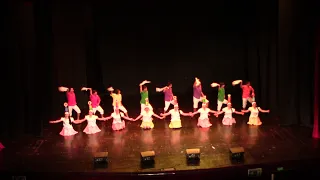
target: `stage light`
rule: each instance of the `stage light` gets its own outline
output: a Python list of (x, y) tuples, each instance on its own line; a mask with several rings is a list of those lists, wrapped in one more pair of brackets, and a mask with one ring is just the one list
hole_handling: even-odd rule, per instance
[(243, 147), (234, 147), (229, 149), (230, 151), (230, 157), (231, 161), (238, 162), (240, 162), (244, 160), (244, 152), (245, 152)]
[(200, 165), (200, 149), (186, 149), (186, 155), (187, 165), (194, 166)]
[(141, 157), (141, 168), (154, 168), (155, 160), (155, 152), (153, 151), (145, 151), (140, 153)]
[(108, 152), (98, 152), (94, 154), (93, 162), (94, 168), (107, 168), (108, 166)]

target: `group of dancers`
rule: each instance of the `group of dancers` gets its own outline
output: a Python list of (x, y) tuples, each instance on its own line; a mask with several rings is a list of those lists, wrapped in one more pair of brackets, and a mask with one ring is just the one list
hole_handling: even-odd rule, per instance
[[(250, 125), (261, 125), (262, 123), (259, 117), (259, 112), (267, 113), (271, 111), (267, 110), (264, 110), (258, 107), (254, 97), (255, 97), (254, 90), (248, 81), (244, 85), (242, 80), (237, 80), (232, 82), (232, 86), (239, 85), (242, 89), (242, 111), (237, 111), (232, 107), (230, 94), (228, 94), (226, 99), (224, 83), (211, 83), (212, 88), (218, 87), (217, 111), (209, 109), (209, 101), (202, 91), (202, 86), (201, 81), (196, 77), (193, 86), (193, 107), (194, 111), (186, 113), (179, 109), (178, 98), (173, 93), (172, 88), (172, 84), (168, 82), (167, 86), (160, 88), (156, 88), (156, 92), (163, 92), (164, 94), (165, 107), (160, 115), (155, 114), (152, 106), (149, 102), (149, 98), (147, 84), (152, 82), (145, 80), (139, 84), (141, 100), (140, 99), (141, 111), (139, 117), (133, 118), (129, 117), (128, 112), (122, 103), (122, 96), (120, 90), (114, 90), (112, 86), (107, 89), (113, 99), (112, 105), (113, 107), (113, 113), (105, 117), (103, 108), (100, 105), (101, 100), (96, 90), (92, 90), (92, 88), (83, 87), (81, 90), (90, 92), (90, 101), (88, 102), (89, 112), (83, 119), (80, 119), (81, 110), (77, 105), (75, 93), (73, 88), (61, 87), (57, 88), (61, 92), (65, 92), (67, 97), (67, 102), (64, 103), (65, 111), (64, 117), (62, 117), (58, 120), (50, 121), (50, 123), (63, 123), (63, 128), (59, 134), (63, 136), (71, 136), (77, 134), (78, 132), (74, 130), (72, 124), (79, 124), (87, 121), (87, 127), (82, 131), (88, 134), (94, 134), (101, 131), (96, 123), (97, 120), (106, 121), (113, 118), (112, 129), (116, 131), (121, 130), (125, 128), (125, 121), (122, 119), (133, 121), (142, 120), (140, 127), (143, 129), (150, 129), (154, 128), (153, 117), (160, 119), (164, 119), (166, 116), (171, 115), (171, 121), (169, 125), (169, 128), (177, 129), (182, 127), (180, 115), (192, 117), (197, 114), (200, 114), (197, 125), (202, 128), (208, 128), (212, 125), (209, 120), (210, 113), (214, 114), (217, 117), (224, 112), (224, 116), (222, 121), (223, 125), (231, 126), (236, 123), (236, 122), (232, 115), (233, 113), (242, 115), (249, 112), (251, 112), (248, 123)], [(77, 118), (76, 120), (71, 116), (74, 110), (77, 114)], [(252, 106), (246, 109), (248, 101)], [(171, 104), (172, 104), (174, 108), (168, 111)], [(96, 116), (97, 111), (100, 113), (101, 117)], [(198, 109), (199, 103), (202, 103), (202, 107)], [(222, 109), (223, 104), (228, 105)]]

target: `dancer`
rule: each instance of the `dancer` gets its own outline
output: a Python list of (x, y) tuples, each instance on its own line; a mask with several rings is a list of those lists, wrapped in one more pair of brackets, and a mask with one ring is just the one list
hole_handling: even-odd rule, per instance
[(123, 118), (127, 120), (133, 121), (135, 119), (131, 118), (130, 118), (126, 116), (121, 112), (120, 113), (120, 109), (116, 107), (114, 111), (110, 116), (105, 118), (105, 120), (109, 120), (109, 119), (113, 118), (112, 129), (115, 131), (121, 130), (125, 128), (125, 121), (124, 121), (120, 118)]
[(101, 131), (97, 125), (96, 122), (96, 120), (106, 121), (106, 118), (99, 118), (98, 116), (94, 115), (92, 108), (90, 105), (90, 102), (88, 102), (89, 106), (89, 114), (85, 116), (85, 118), (81, 120), (76, 121), (77, 123), (81, 123), (85, 121), (87, 121), (87, 125), (85, 129), (82, 131), (85, 132), (87, 134), (93, 134), (97, 133)]
[(198, 107), (199, 102), (206, 102), (207, 106), (209, 102), (208, 100), (207, 100), (205, 95), (203, 94), (202, 90), (202, 86), (200, 81), (196, 76), (195, 81), (193, 85), (193, 104), (194, 112), (196, 112)]
[(142, 112), (134, 121), (140, 120), (138, 119), (142, 118), (142, 122), (140, 126), (143, 129), (153, 129), (154, 127), (154, 125), (152, 121), (152, 116), (154, 116), (160, 119), (162, 119), (165, 117), (161, 117), (154, 113), (151, 109), (150, 105), (145, 105), (143, 112)]
[(181, 109), (180, 111), (179, 108), (178, 104), (175, 104), (174, 107), (174, 109), (171, 109), (169, 112), (165, 113), (161, 113), (161, 116), (165, 118), (167, 116), (171, 114), (171, 121), (169, 125), (169, 128), (176, 129), (180, 128), (182, 127), (181, 122), (181, 120), (180, 115), (187, 116), (192, 116), (193, 113), (192, 112), (188, 113), (184, 113)]
[(81, 111), (79, 107), (77, 106), (76, 97), (74, 91), (74, 89), (72, 88), (62, 87), (60, 87), (58, 88), (60, 92), (66, 92), (67, 100), (68, 101), (69, 115), (72, 116), (72, 112), (73, 110), (76, 111), (77, 115), (77, 120), (81, 119), (80, 118)]
[(152, 82), (145, 80), (139, 84), (140, 89), (141, 101), (140, 99), (141, 109), (141, 113), (143, 112), (145, 108), (144, 108), (146, 105), (146, 100), (148, 99), (149, 101), (148, 95), (148, 91), (147, 86), (144, 85)]
[(225, 113), (223, 118), (222, 123), (224, 125), (231, 125), (236, 123), (236, 122), (232, 115), (234, 113), (242, 115), (244, 114), (243, 112), (239, 112), (235, 110), (232, 106), (231, 102), (228, 102), (227, 105), (227, 107), (223, 108), (222, 111), (219, 112), (215, 114), (217, 118), (220, 114)]
[(256, 102), (252, 102), (252, 106), (247, 109), (249, 110), (242, 110), (243, 114), (244, 113), (252, 112), (250, 114), (249, 121), (246, 123), (250, 125), (254, 125), (258, 126), (262, 124), (262, 123), (259, 117), (259, 112), (265, 113), (269, 113), (271, 111), (269, 110), (264, 110), (259, 107), (257, 107), (257, 103)]
[(214, 110), (209, 109), (207, 103), (202, 103), (202, 108), (201, 108), (197, 111), (191, 114), (191, 116), (195, 116), (193, 115), (200, 113), (200, 117), (199, 115), (197, 126), (204, 128), (208, 128), (212, 125), (209, 120), (209, 113), (217, 113), (217, 111), (212, 111)]
[(89, 90), (90, 92), (90, 100), (92, 104), (90, 105), (92, 105), (92, 109), (95, 116), (95, 114), (97, 110), (100, 114), (102, 119), (104, 116), (104, 111), (100, 105), (101, 99), (96, 90), (92, 90), (92, 88), (88, 88), (84, 87), (80, 90), (85, 91)]
[(236, 80), (235, 82), (234, 80), (232, 84), (235, 85), (240, 83), (240, 87), (242, 88), (242, 106), (243, 110), (245, 110), (247, 106), (247, 102), (252, 103), (254, 100), (255, 102), (255, 95), (253, 87), (252, 87), (250, 82), (249, 81), (244, 84), (243, 86), (243, 81), (241, 80)]
[(113, 103), (112, 103), (114, 111), (117, 108), (123, 112), (128, 118), (128, 113), (126, 109), (123, 105), (122, 102), (122, 98), (121, 91), (117, 89), (115, 92), (116, 93), (113, 93), (114, 91), (113, 87), (109, 87), (111, 88), (108, 88), (108, 91), (110, 92), (110, 96), (113, 98)]
[(76, 122), (75, 122), (73, 117), (69, 116), (69, 112), (68, 105), (67, 103), (64, 103), (65, 109), (65, 116), (60, 118), (59, 120), (51, 121), (48, 122), (51, 123), (56, 123), (63, 122), (63, 128), (59, 134), (62, 136), (71, 136), (77, 134), (78, 132), (73, 129), (72, 123), (78, 123)]
[(175, 105), (176, 101), (175, 103), (174, 96), (172, 90), (172, 83), (168, 82), (167, 86), (166, 86), (162, 88), (156, 88), (156, 91), (159, 92), (163, 92), (164, 94), (165, 107), (164, 108), (164, 113), (166, 113), (170, 105), (170, 104)]
[(220, 84), (214, 83), (211, 84), (211, 87), (217, 87), (218, 85), (218, 90), (217, 105), (217, 111), (220, 112), (223, 104), (227, 104), (228, 102), (225, 98), (225, 85), (222, 81)]

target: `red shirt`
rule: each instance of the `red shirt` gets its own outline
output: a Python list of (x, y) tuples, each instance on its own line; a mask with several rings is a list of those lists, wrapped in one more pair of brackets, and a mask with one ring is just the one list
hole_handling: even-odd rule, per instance
[(251, 91), (253, 94), (254, 90), (252, 87), (253, 86), (244, 85), (242, 87), (243, 94), (242, 92), (242, 98), (247, 98), (251, 97)]
[(99, 106), (101, 100), (99, 96), (100, 95), (96, 95), (92, 94), (91, 96), (90, 94), (90, 100), (92, 104), (92, 108), (95, 108)]
[(67, 92), (67, 96), (68, 106), (75, 106), (77, 104), (76, 101), (76, 97), (74, 92)]

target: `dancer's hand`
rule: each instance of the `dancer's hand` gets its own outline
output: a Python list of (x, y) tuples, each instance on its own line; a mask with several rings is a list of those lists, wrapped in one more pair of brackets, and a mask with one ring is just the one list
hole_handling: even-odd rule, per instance
[(267, 110), (267, 113), (270, 113), (270, 110)]
[(241, 115), (244, 115), (244, 112), (241, 112)]

